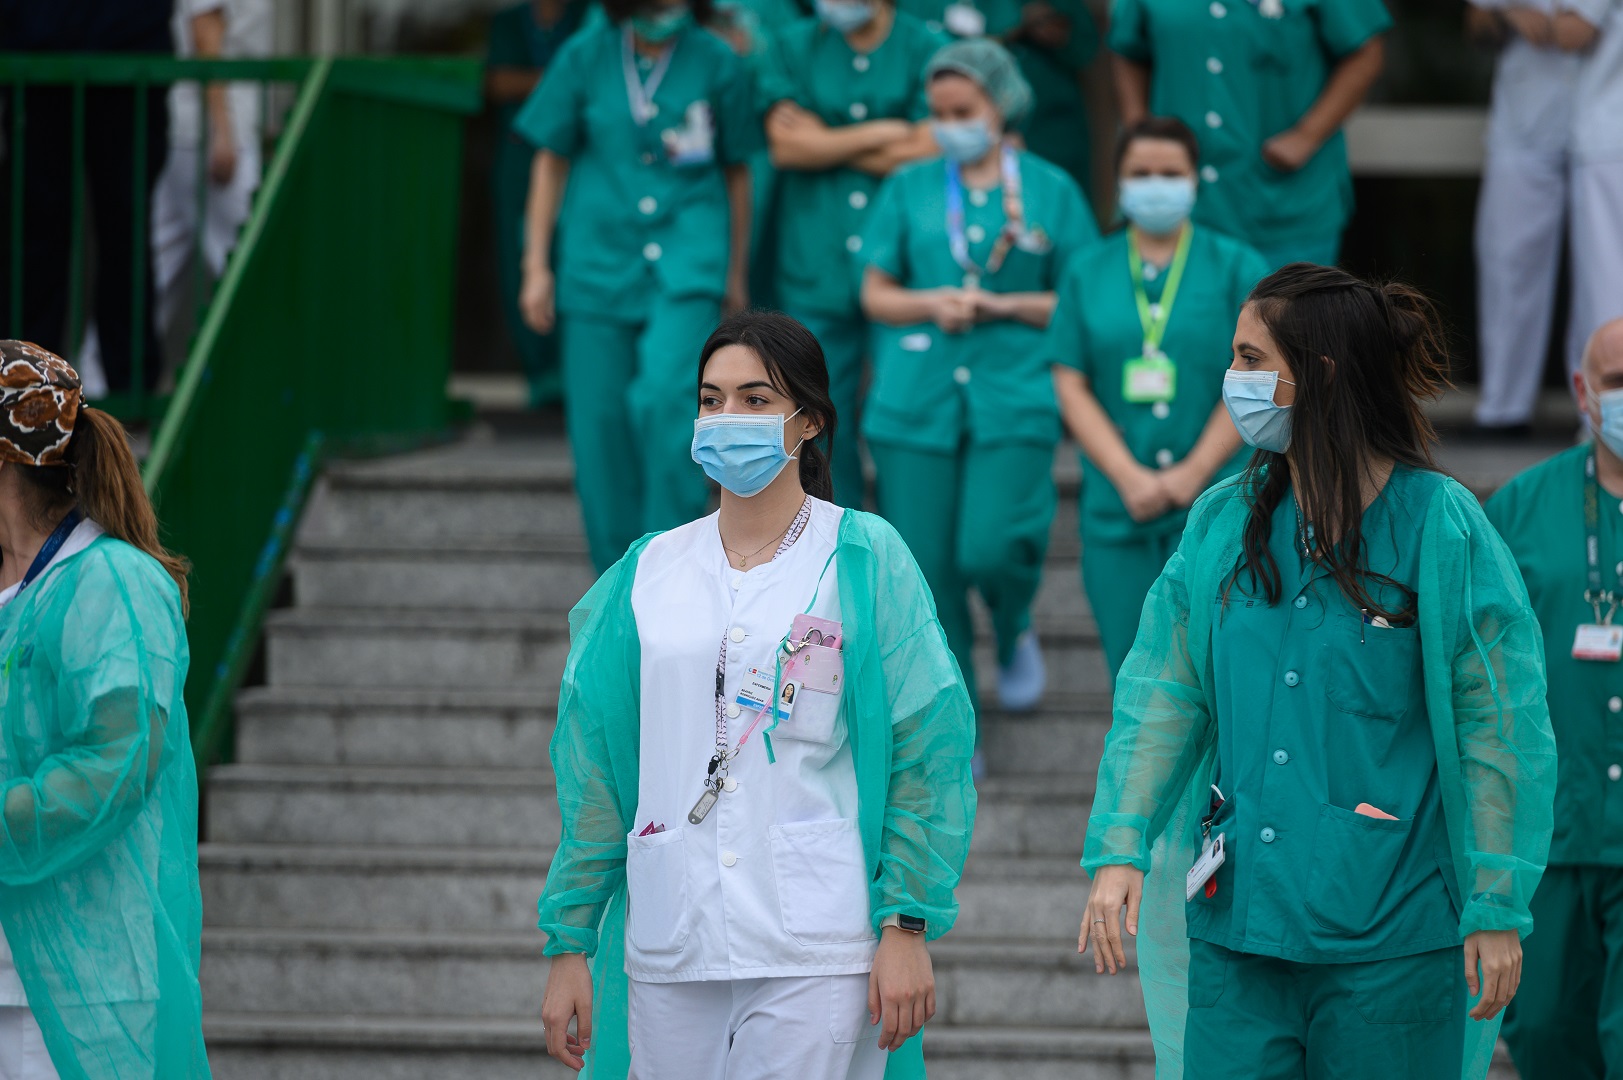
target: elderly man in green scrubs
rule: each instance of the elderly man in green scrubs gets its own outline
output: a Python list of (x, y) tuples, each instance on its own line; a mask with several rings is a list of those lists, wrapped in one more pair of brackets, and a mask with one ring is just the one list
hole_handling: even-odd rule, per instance
[(1114, 0), (1109, 38), (1124, 123), (1130, 125), (1147, 114), (1177, 116), (1200, 134), (1203, 190), (1194, 220), (1255, 246), (1274, 268), (1297, 260), (1330, 265), (1338, 258), (1341, 233), (1352, 211), (1353, 197), (1342, 125), (1363, 100), (1384, 65), (1381, 35), (1392, 23), (1380, 0)]
[(766, 133), (778, 179), (775, 215), (776, 299), (785, 311), (807, 326), (822, 344), (829, 372), (831, 395), (840, 418), (833, 458), (834, 494), (843, 505), (861, 507), (864, 488), (856, 422), (869, 329), (860, 309), (858, 290), (862, 227), (881, 181), (900, 165), (938, 152), (925, 124), (924, 66), (946, 39), (884, 0), (821, 0), (815, 16), (790, 25), (774, 38), (761, 66), (757, 96), (766, 116)]
[(1554, 836), (1547, 870), (1531, 904), (1537, 932), (1526, 940), (1522, 989), (1508, 1012), (1503, 1033), (1523, 1080), (1596, 1080), (1623, 1075), (1623, 659), (1623, 623), (1614, 617), (1623, 589), (1623, 320), (1615, 320), (1593, 334), (1574, 382), (1578, 398), (1598, 437), (1520, 474), (1488, 502), (1487, 513), (1516, 557), (1545, 636), (1549, 707), (1559, 758)]

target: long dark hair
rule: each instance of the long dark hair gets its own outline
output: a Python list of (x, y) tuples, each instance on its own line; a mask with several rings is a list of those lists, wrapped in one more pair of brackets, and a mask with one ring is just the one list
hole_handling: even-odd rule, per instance
[(1373, 598), (1367, 583), (1398, 584), (1366, 568), (1362, 525), (1364, 485), (1377, 458), (1420, 469), (1437, 469), (1431, 452), (1437, 436), (1420, 403), (1437, 397), (1448, 385), (1446, 343), (1434, 305), (1415, 288), (1399, 283), (1372, 284), (1334, 267), (1294, 262), (1259, 282), (1246, 301), (1277, 343), (1297, 385), (1292, 409), (1290, 456), (1263, 451), (1253, 454), (1243, 484), (1253, 499), (1243, 538), (1243, 554), (1235, 574), (1249, 573), (1253, 589), (1260, 583), (1270, 605), (1279, 602), (1282, 587), (1279, 569), (1269, 552), (1272, 514), (1293, 484), (1299, 505), (1316, 518), (1322, 561), (1348, 601), (1371, 614), (1396, 619), (1412, 616), (1413, 595), (1403, 611), (1389, 611)]
[(190, 561), (163, 548), (154, 509), (143, 487), (138, 466), (124, 429), (116, 419), (99, 409), (80, 408), (66, 452), (67, 465), (36, 466), (12, 465), (24, 483), (26, 508), (38, 528), (56, 522), (77, 503), (83, 513), (109, 536), (128, 543), (158, 561), (179, 587), (183, 614), (188, 609)]
[(829, 378), (824, 355), (818, 340), (803, 324), (781, 312), (751, 309), (724, 318), (702, 348), (698, 369), (698, 383), (702, 385), (705, 368), (713, 354), (725, 347), (735, 345), (748, 348), (759, 357), (775, 390), (790, 398), (807, 417), (820, 425), (819, 435), (803, 444), (798, 453), (800, 484), (809, 495), (830, 502), (834, 496), (829, 457), (838, 417), (829, 392)]

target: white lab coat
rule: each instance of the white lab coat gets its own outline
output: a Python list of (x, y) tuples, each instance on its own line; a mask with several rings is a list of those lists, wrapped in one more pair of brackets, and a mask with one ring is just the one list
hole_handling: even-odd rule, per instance
[(1623, 316), (1623, 0), (1566, 0), (1566, 5), (1599, 27), (1598, 41), (1583, 57), (1576, 85), (1573, 124), (1572, 268), (1573, 304), (1567, 347), (1569, 369), (1576, 372), (1587, 340), (1602, 324)]

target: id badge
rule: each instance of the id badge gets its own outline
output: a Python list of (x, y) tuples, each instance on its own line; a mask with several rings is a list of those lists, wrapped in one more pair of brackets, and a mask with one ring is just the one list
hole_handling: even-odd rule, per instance
[(744, 709), (759, 712), (766, 709), (768, 702), (773, 699), (775, 679), (779, 684), (777, 720), (781, 722), (788, 719), (791, 713), (798, 688), (790, 690), (795, 685), (790, 679), (777, 680), (775, 668), (763, 668), (753, 667), (748, 670), (735, 700)]
[(1618, 662), (1623, 657), (1623, 625), (1583, 624), (1578, 626), (1571, 656), (1578, 661)]
[(668, 162), (674, 166), (692, 166), (710, 164), (714, 159), (714, 144), (715, 126), (708, 101), (694, 101), (688, 106), (681, 126), (665, 130), (661, 137)]
[(1225, 841), (1225, 834), (1219, 833), (1216, 838), (1205, 845), (1202, 855), (1188, 872), (1186, 879), (1186, 901), (1192, 901), (1226, 860)]
[(974, 38), (983, 36), (985, 32), (986, 16), (971, 4), (960, 2), (952, 4), (945, 9), (943, 20), (946, 29), (955, 36), (962, 38)]
[(1126, 402), (1147, 404), (1171, 402), (1176, 396), (1176, 366), (1163, 354), (1156, 353), (1127, 360), (1124, 365), (1123, 386), (1123, 397)]

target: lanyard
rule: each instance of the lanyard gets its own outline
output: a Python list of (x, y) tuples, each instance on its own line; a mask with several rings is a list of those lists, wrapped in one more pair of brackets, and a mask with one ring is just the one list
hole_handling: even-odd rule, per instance
[(1137, 308), (1143, 334), (1144, 351), (1146, 355), (1158, 352), (1166, 330), (1188, 258), (1194, 226), (1185, 224), (1169, 268), (1160, 304), (1153, 309), (1148, 300), (1144, 282), (1142, 259), (1130, 235), (1127, 241), (1127, 255)]
[(669, 68), (675, 47), (674, 43), (665, 45), (645, 83), (637, 71), (633, 31), (628, 23), (622, 30), (622, 64), (631, 116), (638, 127), (644, 127), (656, 113), (653, 98)]
[(76, 506), (62, 520), (44, 543), (18, 586), (18, 595), (29, 586), (49, 565), (60, 551), (74, 530), (84, 520), (81, 512)]
[[(1584, 596), (1585, 602), (1593, 606), (1597, 623), (1609, 626), (1623, 596), (1623, 563), (1619, 563), (1616, 569), (1619, 583), (1619, 592), (1608, 591), (1604, 588), (1600, 562), (1599, 521), (1599, 492), (1596, 457), (1592, 450), (1586, 461), (1584, 501), (1585, 541), (1587, 568), (1587, 585)], [(1608, 605), (1604, 617), (1601, 610), (1603, 604)]]
[[(994, 243), (983, 272), (988, 276), (997, 273), (1010, 251), (1024, 232), (1022, 183), (1018, 155), (1014, 149), (1006, 145), (1001, 148), (1000, 163), (1002, 178), (1005, 222)], [(946, 164), (946, 222), (950, 250), (954, 259), (965, 272), (965, 288), (978, 287), (983, 270), (971, 257), (966, 234), (963, 185), (960, 164), (949, 160)]]

